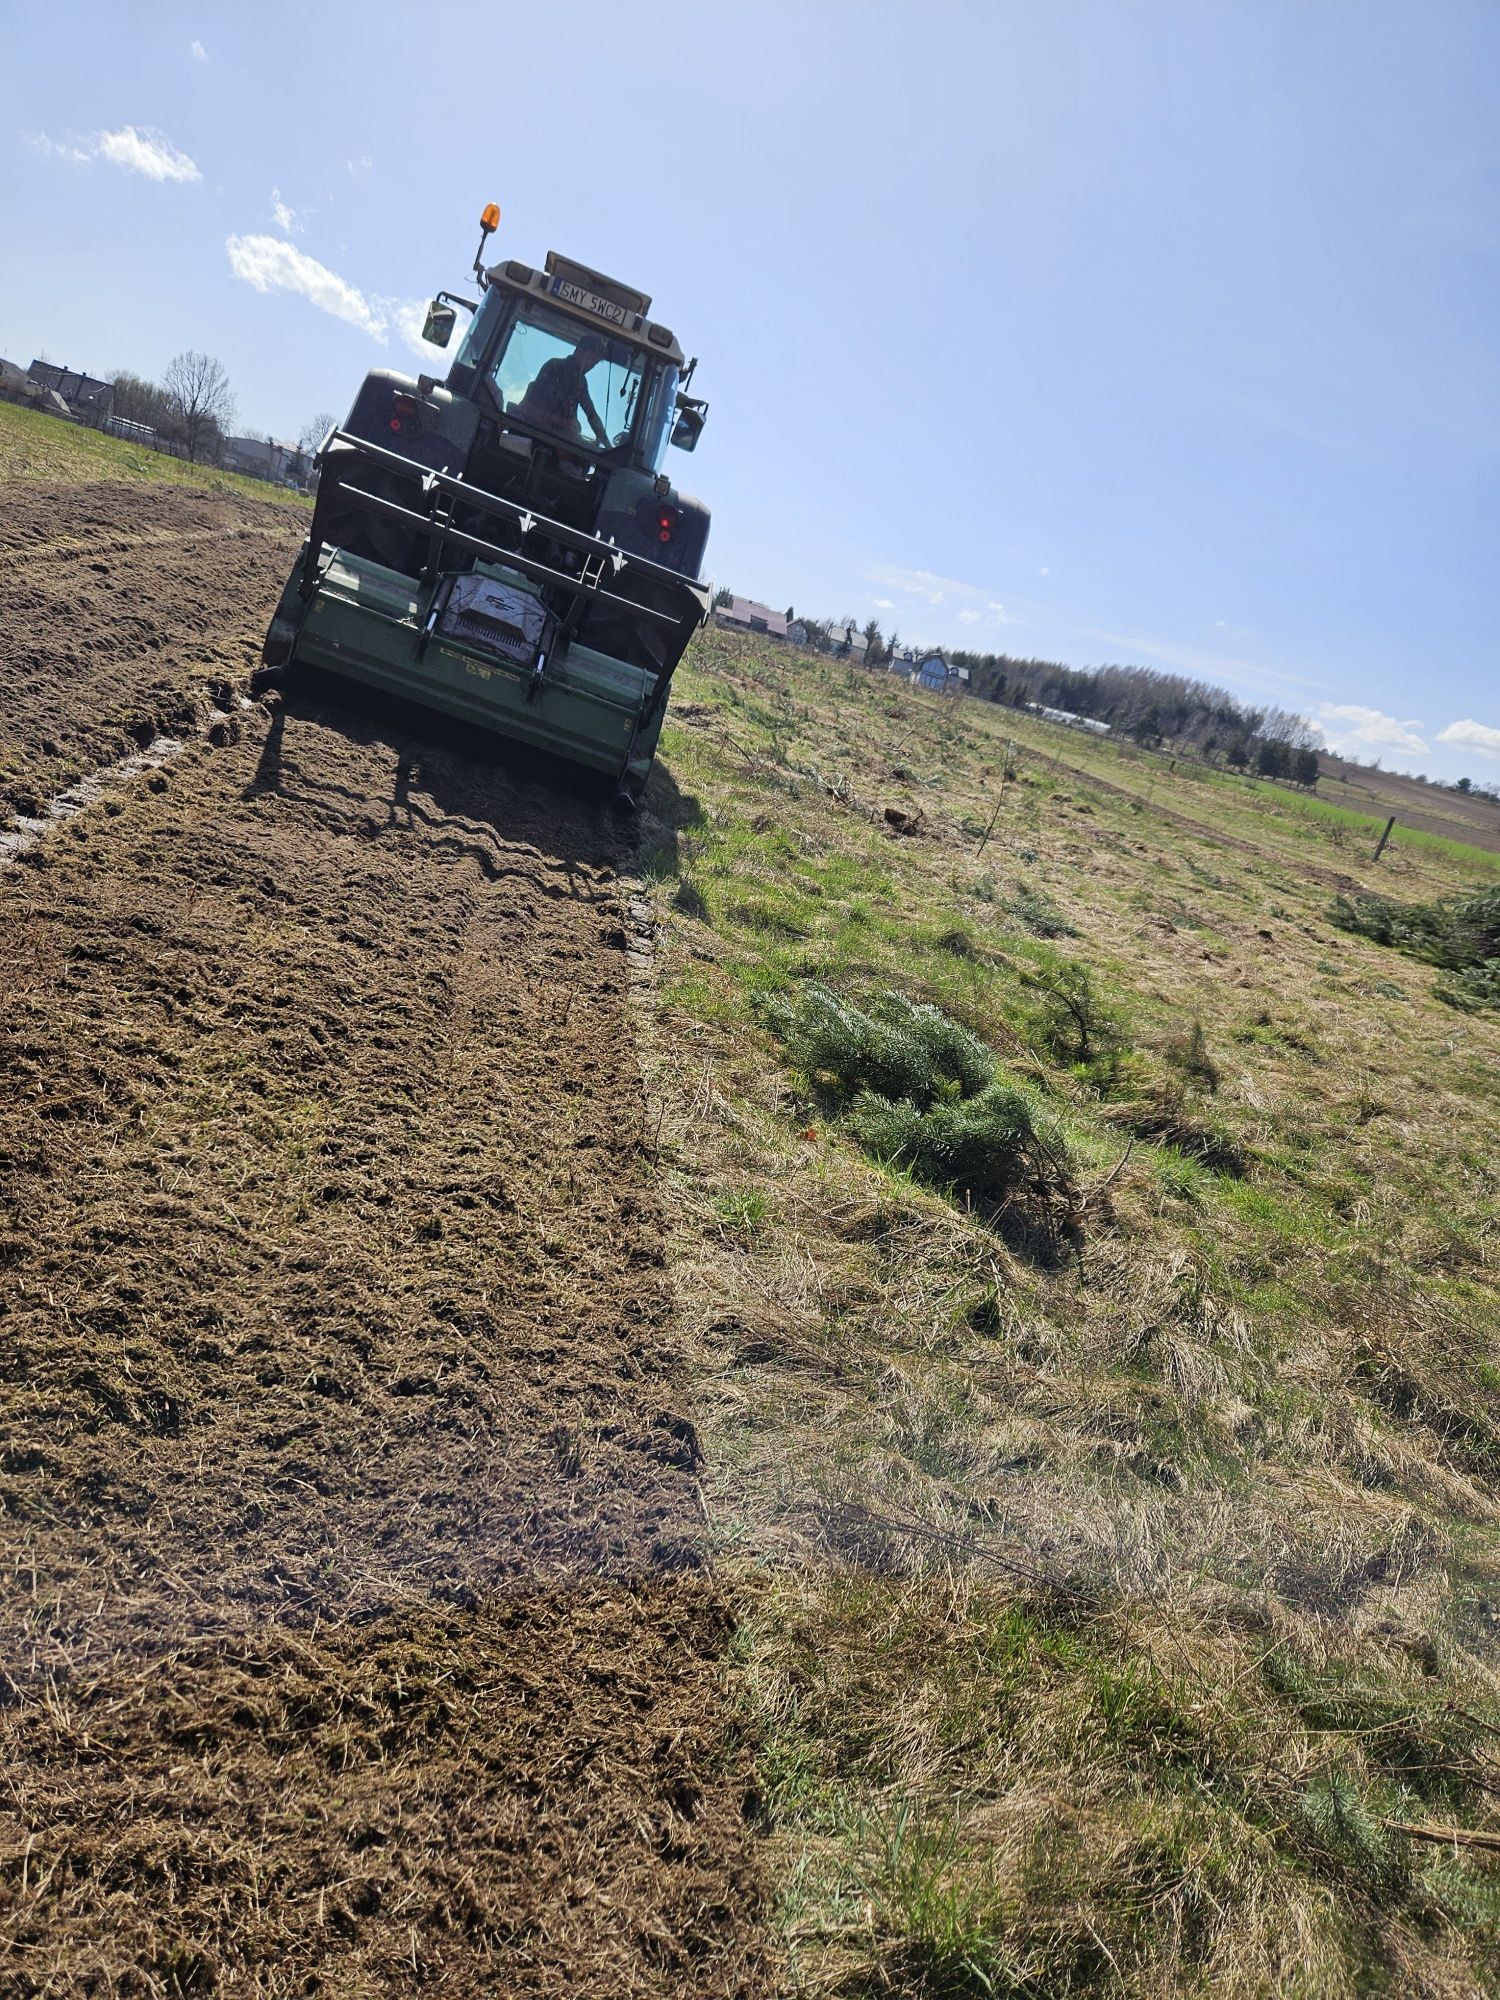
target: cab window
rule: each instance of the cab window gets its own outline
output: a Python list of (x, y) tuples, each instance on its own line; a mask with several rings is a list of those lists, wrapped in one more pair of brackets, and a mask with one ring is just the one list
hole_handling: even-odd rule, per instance
[(658, 368), (651, 385), (641, 432), (642, 459), (654, 470), (660, 471), (674, 416), (680, 373), (674, 364), (663, 364)]
[[(488, 377), (503, 412), (591, 447), (597, 443), (578, 388), (584, 389), (611, 447), (628, 443), (637, 414), (644, 367), (640, 352), (544, 305), (529, 302), (522, 305), (491, 364)], [(590, 340), (603, 351), (581, 376), (570, 376), (567, 369), (583, 342)]]

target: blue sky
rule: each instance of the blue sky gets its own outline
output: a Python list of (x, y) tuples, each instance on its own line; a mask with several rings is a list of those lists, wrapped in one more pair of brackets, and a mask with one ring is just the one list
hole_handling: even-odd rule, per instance
[(863, 0), (420, 4), (71, 4), (6, 9), (7, 124), (0, 123), (0, 354), (157, 375), (180, 347), (206, 348), (229, 370), (245, 428), (293, 436), (316, 410), (343, 411), (369, 365), (417, 366), (411, 315), (437, 286), (461, 287), (486, 199), (505, 210), (496, 252), (535, 261), (551, 246), (644, 288), (701, 364), (696, 387), (713, 405), (699, 454), (672, 469), (715, 508), (708, 570), (746, 595), (896, 626), (905, 638), (1096, 664), (1110, 659), (1182, 669), (1317, 718), (1334, 744), (1393, 767), (1500, 782), (1496, 570), (1500, 449), (1500, 5), (1373, 0)]

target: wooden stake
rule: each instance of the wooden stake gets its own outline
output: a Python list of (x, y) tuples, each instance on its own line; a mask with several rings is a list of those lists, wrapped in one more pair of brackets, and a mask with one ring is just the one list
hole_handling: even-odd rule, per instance
[(1377, 862), (1381, 857), (1396, 821), (1396, 817), (1393, 813), (1388, 819), (1373, 855), (1372, 860)]

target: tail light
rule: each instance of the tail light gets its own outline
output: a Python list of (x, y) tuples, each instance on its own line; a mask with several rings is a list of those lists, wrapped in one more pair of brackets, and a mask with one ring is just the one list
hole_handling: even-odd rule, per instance
[(412, 421), (416, 418), (418, 409), (417, 399), (406, 393), (398, 391), (392, 397), (392, 414), (388, 421), (389, 430), (400, 432), (406, 422)]
[(672, 509), (663, 508), (657, 513), (658, 541), (664, 545), (671, 542), (679, 517)]

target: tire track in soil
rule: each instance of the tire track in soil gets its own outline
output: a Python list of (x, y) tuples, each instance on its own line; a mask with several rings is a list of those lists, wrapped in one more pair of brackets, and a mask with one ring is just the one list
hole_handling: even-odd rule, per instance
[[(700, 1554), (696, 1453), (654, 1199), (644, 1173), (615, 838), (599, 811), (373, 721), (296, 707), (255, 721), (227, 748), (197, 744), (119, 803), (65, 827), (0, 880), (6, 1090), (0, 1108), (0, 1498), (8, 1524), (0, 1566), (0, 1987), (17, 1994), (760, 1994), (769, 1992), (746, 1760), (725, 1722), (718, 1675), (732, 1620)], [(267, 613), (254, 576), (223, 597), (216, 643), (236, 647)]]

